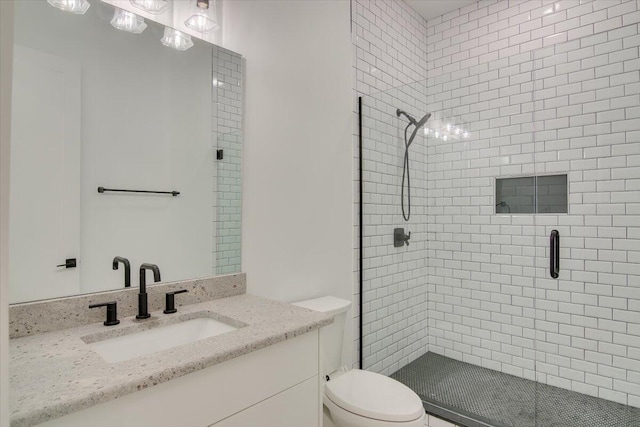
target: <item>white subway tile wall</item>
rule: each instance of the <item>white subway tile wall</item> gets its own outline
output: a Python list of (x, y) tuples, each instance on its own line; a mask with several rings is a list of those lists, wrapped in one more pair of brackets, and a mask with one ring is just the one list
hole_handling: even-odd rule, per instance
[[(363, 286), (364, 304), (363, 351), (365, 368), (388, 375), (424, 354), (427, 348), (427, 260), (425, 256), (427, 231), (426, 164), (426, 146), (424, 134), (418, 135), (409, 148), (411, 195), (411, 214), (408, 223), (403, 220), (401, 206), (401, 191), (404, 151), (404, 130), (408, 123), (406, 119), (396, 117), (396, 110), (400, 108), (419, 118), (424, 114), (426, 93), (406, 86), (369, 96), (363, 100), (363, 134), (365, 141), (363, 152), (364, 190), (364, 282)], [(393, 244), (393, 230), (397, 227), (404, 227), (404, 233), (411, 233), (409, 245), (397, 249)], [(405, 209), (408, 209), (407, 193), (409, 187), (405, 187)], [(407, 132), (413, 132), (413, 125)]]
[[(243, 64), (241, 55), (218, 47), (214, 51), (213, 62), (217, 77), (213, 82), (214, 122), (214, 151), (211, 156), (216, 164), (213, 189), (216, 193), (215, 222), (214, 232), (213, 275), (241, 272), (241, 222), (242, 156), (242, 127), (243, 79)], [(223, 149), (224, 158), (217, 161), (215, 150)]]
[[(364, 108), (366, 120), (364, 127), (367, 131), (363, 160), (366, 186), (364, 190), (364, 317), (364, 368), (389, 375), (427, 351), (426, 254), (426, 146), (423, 138), (417, 138), (411, 147), (411, 174), (412, 194), (410, 223), (403, 222), (400, 204), (400, 187), (402, 175), (403, 137), (399, 130), (406, 121), (396, 118), (395, 110), (400, 108), (417, 117), (425, 113), (426, 93), (425, 89), (399, 88), (387, 93), (382, 91), (426, 78), (426, 37), (427, 31), (426, 22), (402, 1), (382, 1), (352, 0), (355, 91), (354, 115), (357, 115), (357, 96), (379, 93), (377, 97), (367, 97)], [(357, 267), (358, 251), (358, 168), (356, 162), (354, 182), (355, 207), (354, 300), (358, 301), (359, 292)], [(393, 229), (397, 226), (411, 232), (410, 246), (393, 248)], [(358, 128), (354, 132), (354, 162), (358, 161)], [(353, 366), (357, 366), (359, 354), (359, 342), (356, 336)], [(357, 332), (359, 320), (357, 306), (354, 312)]]
[[(471, 138), (451, 143), (428, 137), (427, 167), (429, 351), (488, 368), (629, 405), (640, 406), (640, 55), (640, 2), (611, 0), (591, 1), (481, 1), (428, 22), (427, 108), (470, 128)], [(569, 191), (569, 214), (519, 215), (495, 214), (494, 177), (568, 173)], [(561, 234), (561, 271), (559, 280), (549, 278), (549, 232), (556, 228)]]
[[(611, 1), (481, 1), (425, 23), (403, 1), (352, 1), (356, 95), (377, 95), (365, 98), (364, 196), (365, 200), (364, 341), (365, 368), (384, 373), (391, 373), (428, 350), (473, 364), (633, 406), (640, 406), (640, 54), (640, 1)], [(568, 173), (569, 214), (515, 215), (495, 214), (495, 177)], [(427, 126), (451, 124), (469, 131), (468, 138), (419, 138), (411, 148), (412, 196), (411, 247), (393, 248), (392, 228), (403, 225), (399, 207), (403, 149), (401, 121), (394, 116), (397, 106), (419, 116), (426, 111), (434, 113)], [(553, 228), (561, 234), (561, 279), (548, 278), (548, 235)], [(354, 260), (358, 257), (357, 229)], [(356, 301), (358, 276), (354, 273)]]

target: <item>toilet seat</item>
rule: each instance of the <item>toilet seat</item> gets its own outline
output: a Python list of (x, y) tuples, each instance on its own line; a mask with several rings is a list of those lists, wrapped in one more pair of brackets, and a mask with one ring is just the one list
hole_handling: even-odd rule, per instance
[(391, 425), (407, 427), (420, 424), (424, 419), (425, 413), (421, 400), (416, 393), (403, 384), (386, 376), (372, 372), (353, 369), (328, 381), (325, 385), (325, 404), (334, 416), (352, 419), (351, 425), (359, 425), (357, 418), (363, 418), (368, 419), (366, 425), (373, 425), (372, 421), (379, 421), (375, 425), (381, 427)]

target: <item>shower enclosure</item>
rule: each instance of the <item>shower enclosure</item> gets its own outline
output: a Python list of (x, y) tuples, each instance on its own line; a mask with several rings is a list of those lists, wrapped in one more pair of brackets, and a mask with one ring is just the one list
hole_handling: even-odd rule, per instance
[[(462, 67), (431, 67), (426, 80), (360, 98), (361, 142), (361, 308), (360, 367), (392, 376), (408, 385), (421, 396), (427, 410), (462, 426), (539, 427), (640, 426), (640, 59), (637, 48), (628, 50), (624, 28), (606, 35), (611, 42), (596, 46), (592, 35), (482, 62), (462, 61)], [(401, 188), (405, 158), (404, 131), (408, 121), (397, 115), (398, 108), (417, 118), (431, 114), (409, 149), (411, 185), (411, 218), (403, 220)], [(408, 246), (394, 247), (394, 228), (411, 232)]]

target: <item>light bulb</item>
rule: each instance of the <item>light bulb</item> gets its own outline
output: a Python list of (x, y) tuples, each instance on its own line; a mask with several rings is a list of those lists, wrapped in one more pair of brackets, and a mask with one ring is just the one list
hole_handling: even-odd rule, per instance
[(180, 51), (184, 51), (188, 49), (193, 46), (193, 43), (190, 35), (181, 32), (172, 28), (165, 27), (163, 39), (162, 37), (161, 42), (165, 46), (173, 48)]
[(116, 8), (114, 12), (114, 15), (110, 23), (115, 28), (119, 30), (125, 31), (136, 34), (142, 33), (147, 26), (143, 18), (128, 11)]
[(203, 32), (217, 31), (219, 28), (217, 21), (215, 7), (215, 2), (208, 0), (195, 0), (195, 5), (191, 17), (185, 21), (185, 26), (195, 31), (205, 33)]
[(435, 137), (438, 138), (439, 137), (439, 133), (437, 130), (435, 133)]
[(133, 6), (151, 14), (160, 14), (164, 12), (168, 9), (169, 5), (169, 0), (130, 0), (130, 2)]
[(77, 14), (84, 14), (89, 9), (90, 5), (89, 1), (83, 0), (47, 0), (50, 5), (59, 9), (65, 11)]
[(469, 133), (465, 131), (463, 136), (466, 138), (470, 137), (469, 136)]
[(444, 135), (443, 138), (444, 141), (447, 141), (448, 138), (447, 135)]

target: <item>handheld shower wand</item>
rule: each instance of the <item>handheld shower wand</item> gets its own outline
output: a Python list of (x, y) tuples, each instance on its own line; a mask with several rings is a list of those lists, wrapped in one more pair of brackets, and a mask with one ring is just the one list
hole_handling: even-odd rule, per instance
[[(427, 121), (431, 117), (431, 113), (426, 113), (418, 122), (411, 116), (403, 110), (397, 109), (396, 113), (399, 118), (402, 114), (409, 120), (409, 124), (406, 127), (404, 132), (405, 152), (404, 156), (401, 192), (401, 205), (403, 217), (405, 221), (409, 221), (411, 210), (410, 176), (409, 165), (409, 148), (416, 136), (418, 131)], [(404, 198), (405, 178), (406, 176), (407, 188), (407, 209), (405, 212)], [(410, 126), (415, 126), (411, 135), (407, 140), (407, 132)]]
[(399, 109), (397, 109), (396, 113), (399, 118), (403, 114), (410, 122), (412, 124), (418, 129), (423, 126), (426, 122), (431, 116), (431, 113), (427, 113), (419, 120), (421, 121), (416, 121), (414, 118), (404, 111)]

